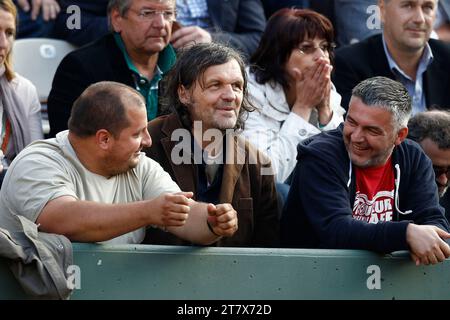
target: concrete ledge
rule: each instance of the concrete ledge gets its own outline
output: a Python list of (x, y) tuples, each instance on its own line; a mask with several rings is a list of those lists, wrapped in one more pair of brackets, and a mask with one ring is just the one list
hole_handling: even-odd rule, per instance
[[(134, 245), (111, 246), (87, 244), (74, 244), (74, 261), (80, 272), (79, 283), (80, 288), (74, 291), (71, 299), (255, 299), (259, 300), (296, 299), (450, 299), (450, 259), (436, 266), (416, 267), (406, 251), (385, 256), (366, 251), (350, 250), (272, 249), (182, 247), (164, 246)], [(0, 299), (27, 299), (9, 270), (5, 260), (0, 259)], [(372, 288), (380, 285), (380, 289)]]

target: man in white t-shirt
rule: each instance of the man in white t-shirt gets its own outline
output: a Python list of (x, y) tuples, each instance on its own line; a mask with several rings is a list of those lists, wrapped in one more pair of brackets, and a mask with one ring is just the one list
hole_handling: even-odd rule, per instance
[(69, 130), (59, 133), (56, 138), (34, 142), (18, 155), (11, 165), (0, 193), (0, 225), (8, 227), (15, 215), (22, 215), (39, 225), (40, 231), (65, 235), (71, 240), (80, 242), (139, 243), (144, 239), (146, 226), (158, 226), (184, 239), (201, 244), (211, 244), (223, 236), (232, 236), (237, 229), (236, 213), (230, 204), (211, 205), (192, 201), (192, 192), (182, 192), (161, 166), (141, 153), (142, 148), (152, 145), (148, 131), (145, 102), (137, 91), (122, 84), (111, 82), (100, 82), (87, 88), (74, 104), (69, 122)]

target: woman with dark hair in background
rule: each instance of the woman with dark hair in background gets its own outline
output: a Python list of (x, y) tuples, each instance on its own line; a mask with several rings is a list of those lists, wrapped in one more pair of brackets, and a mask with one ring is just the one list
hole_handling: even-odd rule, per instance
[(17, 13), (16, 8), (11, 0), (0, 0), (0, 148), (1, 146), (0, 154), (2, 161), (0, 167), (0, 185), (3, 180), (6, 168), (18, 153), (27, 145), (34, 140), (43, 138), (41, 115), (41, 107), (35, 86), (28, 80), (13, 72), (11, 62), (11, 51), (15, 37)]
[(249, 88), (250, 99), (258, 110), (249, 114), (244, 132), (251, 142), (270, 157), (277, 173), (277, 181), (282, 184), (293, 171), (296, 163), (297, 145), (303, 140), (324, 130), (334, 129), (342, 122), (345, 111), (340, 105), (341, 97), (336, 91), (330, 79), (332, 68), (331, 64), (334, 45), (332, 24), (326, 17), (311, 10), (285, 8), (276, 12), (269, 20), (259, 46), (250, 61), (250, 66), (247, 70), (249, 75)]

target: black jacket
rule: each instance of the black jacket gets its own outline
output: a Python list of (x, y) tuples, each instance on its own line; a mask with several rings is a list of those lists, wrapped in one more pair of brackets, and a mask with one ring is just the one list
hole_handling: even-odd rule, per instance
[[(381, 34), (368, 38), (358, 43), (341, 48), (337, 50), (335, 55), (333, 81), (338, 91), (342, 96), (342, 106), (347, 109), (351, 94), (352, 89), (360, 82), (366, 79), (376, 76), (384, 76), (396, 80), (395, 76), (390, 70), (387, 58), (384, 51)], [(450, 96), (448, 93), (450, 86), (450, 45), (438, 40), (430, 39), (429, 43), (434, 57), (433, 61), (424, 74), (424, 89), (427, 108), (431, 108), (435, 107), (449, 109), (450, 107)]]
[(212, 36), (213, 40), (227, 44), (241, 51), (246, 56), (250, 56), (257, 48), (262, 34), (266, 25), (266, 21), (262, 4), (260, 0), (207, 0), (208, 10), (214, 29)]
[(134, 88), (134, 83), (132, 73), (128, 68), (123, 55), (120, 49), (116, 44), (112, 34), (109, 34), (93, 43), (70, 53), (63, 59), (58, 67), (53, 80), (51, 91), (48, 98), (48, 113), (50, 125), (50, 136), (53, 137), (59, 132), (67, 129), (67, 122), (70, 116), (72, 105), (82, 92), (91, 84), (102, 81), (113, 81), (125, 84)]
[(447, 220), (450, 220), (450, 190), (446, 190), (448, 191), (444, 194), (444, 196), (440, 198), (440, 205), (444, 208), (445, 212), (445, 217), (446, 215)]
[(443, 208), (439, 206), (438, 194), (430, 159), (423, 152), (417, 143), (407, 139), (393, 150), (392, 161), (399, 190), (394, 195), (393, 221), (373, 224), (353, 219), (352, 212), (356, 189), (355, 174), (350, 165), (350, 160), (343, 141), (342, 133), (343, 125), (338, 128), (315, 136), (305, 143), (298, 146), (298, 162), (294, 172), (294, 177), (284, 210), (281, 223), (281, 237), (282, 245), (287, 247), (345, 249), (365, 249), (385, 253), (400, 250), (407, 250), (406, 231), (409, 222), (424, 225), (434, 225), (444, 230), (449, 231), (448, 223), (444, 216)]
[[(59, 0), (59, 2), (61, 9), (55, 21), (55, 31), (56, 37), (67, 41), (77, 46), (82, 46), (92, 42), (109, 33), (107, 18), (107, 7), (109, 0)], [(68, 28), (67, 26), (68, 22), (73, 24), (74, 12), (74, 5), (80, 10), (79, 24), (80, 22), (80, 28)]]

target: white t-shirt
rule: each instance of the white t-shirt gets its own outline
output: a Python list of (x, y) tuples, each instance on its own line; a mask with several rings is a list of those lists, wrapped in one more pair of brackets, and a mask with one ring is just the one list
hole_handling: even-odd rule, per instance
[[(0, 225), (7, 226), (10, 219), (15, 215), (22, 215), (35, 222), (45, 205), (50, 201), (62, 196), (71, 196), (81, 200), (92, 201), (110, 204), (127, 203), (149, 199), (153, 199), (164, 193), (181, 191), (178, 186), (157, 162), (147, 157), (142, 153), (137, 167), (126, 172), (109, 178), (88, 171), (80, 162), (68, 139), (68, 131), (64, 131), (57, 134), (56, 138), (52, 139), (35, 141), (22, 151), (11, 164), (0, 191)], [(104, 242), (110, 244), (141, 243), (145, 235), (145, 227)]]

